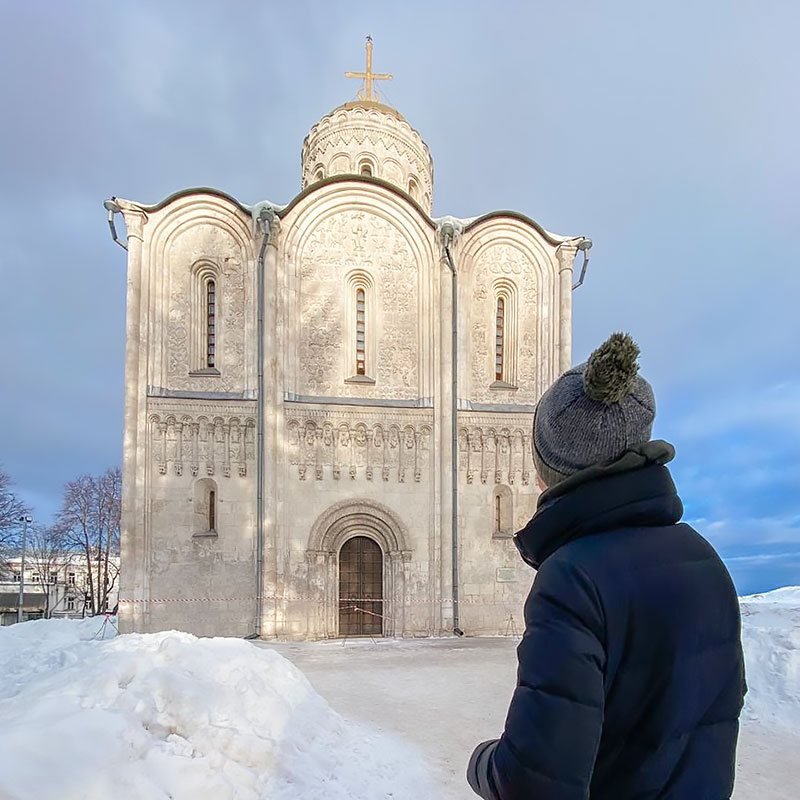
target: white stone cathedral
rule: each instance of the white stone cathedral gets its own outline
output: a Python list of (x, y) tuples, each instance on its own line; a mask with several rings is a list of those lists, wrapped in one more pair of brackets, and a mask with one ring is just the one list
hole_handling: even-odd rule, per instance
[[(121, 211), (127, 228), (127, 333), (120, 628), (144, 633), (174, 628), (202, 635), (314, 638), (360, 635), (434, 636), (460, 629), (470, 635), (514, 632), (534, 573), (519, 559), (511, 537), (532, 515), (538, 493), (530, 450), (533, 406), (543, 391), (570, 363), (573, 262), (584, 237), (555, 236), (520, 212), (497, 211), (470, 220), (432, 219), (433, 161), (424, 140), (397, 111), (375, 100), (369, 56), (363, 98), (334, 109), (312, 127), (302, 147), (302, 190), (286, 206), (246, 205), (222, 192), (206, 188), (181, 191), (152, 206), (116, 198), (107, 202), (110, 222)], [(454, 342), (458, 389), (453, 404)]]

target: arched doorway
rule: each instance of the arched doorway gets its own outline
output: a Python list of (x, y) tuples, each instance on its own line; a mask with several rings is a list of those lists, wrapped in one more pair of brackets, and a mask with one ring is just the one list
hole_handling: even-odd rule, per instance
[(383, 554), (379, 545), (371, 538), (357, 535), (347, 540), (341, 548), (339, 555), (339, 635), (344, 636), (382, 635), (383, 631)]
[[(311, 598), (309, 631), (312, 635), (331, 637), (348, 635), (341, 625), (341, 599), (355, 598), (368, 602), (369, 606), (358, 606), (373, 613), (356, 612), (359, 617), (372, 619), (373, 630), (379, 635), (390, 636), (403, 635), (407, 629), (407, 603), (408, 571), (411, 556), (408, 534), (402, 520), (389, 508), (371, 500), (353, 499), (333, 504), (318, 517), (311, 529), (306, 557), (308, 565), (308, 591)], [(361, 563), (363, 568), (367, 559), (380, 566), (372, 571), (381, 577), (373, 579), (374, 586), (342, 587), (341, 561), (345, 561), (345, 570), (359, 576), (358, 555), (349, 552), (351, 548), (362, 548)], [(352, 544), (346, 549), (348, 542), (359, 538), (367, 539), (368, 544)], [(359, 626), (363, 636), (368, 634), (367, 623), (362, 621)], [(366, 556), (363, 548), (371, 548), (373, 556)], [(356, 567), (347, 567), (353, 561)]]

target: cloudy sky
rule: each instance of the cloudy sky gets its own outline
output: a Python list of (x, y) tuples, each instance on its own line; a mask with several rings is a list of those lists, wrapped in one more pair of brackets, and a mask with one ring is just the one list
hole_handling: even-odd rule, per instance
[(471, 216), (496, 209), (517, 209), (558, 233), (588, 235), (595, 241), (587, 283), (575, 293), (574, 360), (581, 360), (614, 329), (630, 330), (642, 347), (642, 372), (653, 383), (660, 406), (655, 433), (677, 445), (674, 473), (687, 515), (721, 551), (742, 594), (800, 582), (800, 240), (798, 228), (800, 53), (792, 44), (800, 19), (797, 1), (615, 2), (271, 2), (259, 0), (143, 2), (0, 0), (0, 311), (3, 365), (0, 396), (0, 461), (40, 520), (56, 512), (65, 480), (121, 463), (126, 254), (111, 242), (101, 202), (111, 194), (150, 203), (186, 186), (215, 186), (250, 204), (264, 198), (284, 204), (300, 190), (300, 144), (310, 126), (328, 110), (354, 97), (359, 86), (342, 73), (362, 69), (364, 35), (374, 36), (376, 70), (395, 73), (383, 96), (421, 131), (432, 151), (436, 166), (435, 215)]

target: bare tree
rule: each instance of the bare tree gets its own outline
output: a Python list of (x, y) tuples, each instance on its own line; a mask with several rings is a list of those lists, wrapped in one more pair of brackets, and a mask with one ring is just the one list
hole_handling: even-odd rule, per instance
[(118, 569), (110, 557), (119, 553), (121, 501), (121, 471), (113, 467), (100, 477), (84, 475), (66, 484), (62, 508), (57, 519), (57, 526), (67, 547), (78, 550), (82, 555), (86, 569), (86, 584), (84, 590), (90, 613), (94, 615), (105, 612), (106, 601), (116, 582)]
[(7, 549), (19, 545), (20, 517), (25, 514), (29, 513), (29, 509), (15, 494), (12, 489), (12, 482), (8, 474), (0, 468), (0, 570), (5, 570)]
[(56, 526), (47, 527), (43, 526), (33, 526), (28, 533), (28, 545), (27, 556), (37, 578), (36, 584), (40, 586), (45, 601), (44, 618), (50, 618), (59, 601), (57, 595), (58, 572), (62, 565), (63, 558), (64, 536), (62, 531)]
[(110, 557), (119, 553), (120, 540), (122, 477), (120, 468), (109, 468), (98, 480), (98, 517), (97, 558), (97, 602), (92, 613), (102, 613), (106, 608), (106, 602), (118, 576), (118, 569)]

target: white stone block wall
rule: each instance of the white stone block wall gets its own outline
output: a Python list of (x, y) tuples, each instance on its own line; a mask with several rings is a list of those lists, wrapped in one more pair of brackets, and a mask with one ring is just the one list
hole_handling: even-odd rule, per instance
[[(438, 635), (452, 630), (451, 474), (459, 472), (460, 626), (469, 634), (504, 634), (518, 624), (533, 574), (519, 558), (510, 537), (533, 513), (538, 492), (530, 452), (531, 411), (542, 392), (570, 362), (571, 267), (576, 241), (548, 234), (521, 214), (492, 214), (461, 227), (452, 246), (459, 282), (458, 346), (459, 464), (451, 465), (451, 277), (433, 221), (426, 213), (432, 192), (432, 163), (419, 135), (397, 116), (357, 108), (339, 110), (313, 130), (304, 148), (304, 193), (278, 213), (264, 261), (264, 528), (261, 635), (294, 638), (337, 636), (338, 552), (349, 535), (368, 535), (380, 545), (384, 558), (385, 634), (401, 636)], [(121, 608), (121, 630), (183, 629), (202, 635), (247, 635), (256, 629), (257, 374), (257, 274), (261, 235), (245, 207), (218, 192), (184, 192), (152, 208), (120, 200), (128, 227), (128, 298)], [(347, 138), (348, 173), (363, 145), (382, 165), (399, 137), (405, 142), (396, 183), (401, 189), (412, 169), (421, 172), (422, 210), (403, 193), (369, 180), (314, 181), (317, 160), (333, 173), (337, 147), (361, 125), (364, 139)], [(209, 275), (217, 282), (218, 363), (210, 371), (203, 362), (201, 286)], [(366, 297), (366, 376), (355, 375), (355, 289), (361, 287)], [(496, 380), (494, 356), (495, 316), (498, 296), (504, 297), (506, 346), (503, 380)], [(211, 488), (216, 497), (216, 531), (202, 530)], [(503, 520), (498, 530), (498, 492)]]

